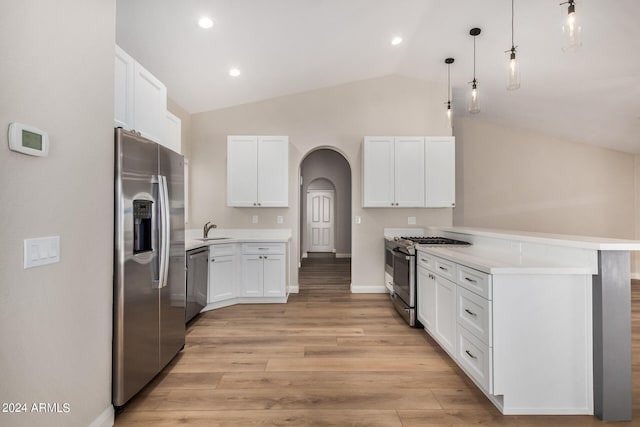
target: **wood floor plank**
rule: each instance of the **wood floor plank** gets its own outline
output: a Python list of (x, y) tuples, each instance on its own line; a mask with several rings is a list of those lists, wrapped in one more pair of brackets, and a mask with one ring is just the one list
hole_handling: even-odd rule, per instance
[(281, 426), (289, 427), (308, 426), (341, 427), (403, 427), (396, 410), (339, 410), (329, 409), (271, 410), (189, 411), (160, 412), (150, 411), (143, 411), (135, 413), (124, 413), (118, 420), (118, 425), (125, 426), (134, 426), (173, 427), (180, 425), (195, 427), (248, 427)]
[(333, 388), (339, 390), (346, 388), (387, 388), (424, 389), (427, 383), (429, 388), (448, 389), (468, 388), (471, 382), (460, 376), (459, 372), (451, 370), (447, 371), (372, 372), (327, 372), (309, 371), (249, 373), (244, 372), (230, 373), (225, 373), (216, 386), (220, 389), (232, 388), (249, 389), (263, 388), (272, 389), (288, 387), (295, 389), (314, 388)]
[(430, 389), (376, 388), (367, 387), (359, 388), (345, 388), (338, 393), (333, 387), (324, 389), (295, 389), (287, 388), (265, 389), (210, 389), (200, 390), (196, 393), (190, 390), (171, 390), (155, 411), (202, 410), (251, 410), (292, 409), (368, 409), (374, 408), (391, 410), (400, 409), (438, 409), (442, 408)]
[(437, 356), (431, 357), (423, 357), (403, 358), (401, 361), (396, 358), (353, 358), (345, 357), (341, 358), (317, 357), (306, 357), (302, 359), (270, 359), (267, 363), (266, 371), (286, 371), (293, 372), (297, 371), (360, 372), (396, 372), (419, 371), (438, 371), (451, 369), (451, 365), (441, 357)]

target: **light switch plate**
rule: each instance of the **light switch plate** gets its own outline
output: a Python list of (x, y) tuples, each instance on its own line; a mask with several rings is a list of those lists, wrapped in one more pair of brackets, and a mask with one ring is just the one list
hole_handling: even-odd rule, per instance
[(24, 240), (24, 269), (50, 264), (60, 262), (60, 236), (52, 236), (50, 237), (27, 239)]
[(277, 224), (283, 224), (283, 216), (279, 216), (281, 215), (277, 216)]
[(355, 216), (355, 224), (361, 224), (361, 217), (359, 216)]
[(252, 222), (253, 224), (257, 224), (259, 219), (258, 216), (259, 215), (253, 215), (252, 218)]

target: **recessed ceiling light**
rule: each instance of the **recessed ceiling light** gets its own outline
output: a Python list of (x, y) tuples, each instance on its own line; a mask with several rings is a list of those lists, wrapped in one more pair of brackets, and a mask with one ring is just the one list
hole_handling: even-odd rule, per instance
[(233, 77), (236, 77), (240, 75), (241, 73), (239, 69), (235, 68), (231, 68), (229, 71), (229, 75)]
[(198, 22), (198, 25), (202, 28), (207, 29), (212, 27), (213, 26), (213, 22), (210, 18), (206, 17), (202, 17)]
[(398, 45), (402, 43), (403, 42), (403, 38), (399, 36), (395, 36), (391, 41), (391, 44), (394, 45)]

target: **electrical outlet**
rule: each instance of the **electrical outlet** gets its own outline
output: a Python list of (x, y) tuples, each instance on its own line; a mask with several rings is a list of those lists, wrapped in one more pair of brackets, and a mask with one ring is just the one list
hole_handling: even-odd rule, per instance
[(412, 216), (411, 216), (409, 217), (408, 218), (408, 225), (415, 225), (416, 223), (416, 217)]
[(277, 216), (277, 224), (283, 224), (283, 216), (279, 216), (281, 215)]
[(355, 224), (361, 224), (361, 216), (355, 216)]
[(253, 224), (257, 224), (259, 222), (259, 218), (258, 215), (253, 215), (252, 218), (252, 222)]

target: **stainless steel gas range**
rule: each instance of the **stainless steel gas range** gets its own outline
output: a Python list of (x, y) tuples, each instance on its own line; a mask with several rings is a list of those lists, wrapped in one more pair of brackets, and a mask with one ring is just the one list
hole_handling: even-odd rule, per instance
[(416, 244), (428, 246), (448, 246), (471, 245), (467, 242), (441, 237), (385, 237), (385, 272), (392, 277), (392, 287), (391, 298), (397, 311), (407, 322), (411, 327), (421, 327), (416, 317)]

